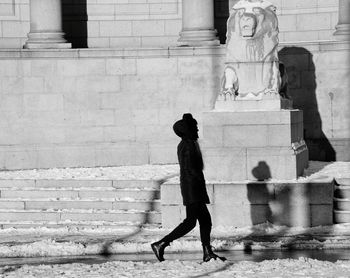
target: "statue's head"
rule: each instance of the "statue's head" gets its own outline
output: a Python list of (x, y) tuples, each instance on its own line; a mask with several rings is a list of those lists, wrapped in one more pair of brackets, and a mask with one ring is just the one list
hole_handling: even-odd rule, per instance
[(264, 33), (272, 31), (277, 28), (277, 18), (275, 13), (276, 9), (270, 2), (263, 0), (241, 0), (233, 6), (230, 17), (228, 21), (229, 24), (228, 29), (236, 33), (238, 33), (241, 38), (246, 39), (254, 38)]
[(227, 37), (226, 41), (227, 53), (227, 62), (236, 61), (248, 61), (277, 60), (278, 30), (278, 21), (276, 13), (276, 8), (269, 2), (265, 0), (239, 0), (233, 7), (230, 12), (230, 16), (227, 22)]
[(241, 33), (243, 37), (253, 37), (255, 33), (257, 25), (257, 21), (255, 15), (250, 13), (242, 13), (244, 14), (240, 17), (239, 24)]

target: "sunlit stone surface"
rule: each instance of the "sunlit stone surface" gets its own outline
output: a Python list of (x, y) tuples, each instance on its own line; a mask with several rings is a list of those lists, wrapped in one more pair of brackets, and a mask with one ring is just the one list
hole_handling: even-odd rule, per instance
[[(218, 97), (215, 109), (236, 110), (233, 100), (274, 100), (277, 104), (277, 109), (289, 107), (288, 103), (281, 104), (279, 94), (281, 79), (279, 71), (278, 50), (278, 21), (275, 13), (276, 9), (269, 1), (253, 1), (241, 0), (231, 9), (230, 16), (227, 22), (226, 58), (222, 84), (222, 89)], [(249, 110), (250, 105), (244, 105)], [(272, 104), (271, 108), (274, 109)]]

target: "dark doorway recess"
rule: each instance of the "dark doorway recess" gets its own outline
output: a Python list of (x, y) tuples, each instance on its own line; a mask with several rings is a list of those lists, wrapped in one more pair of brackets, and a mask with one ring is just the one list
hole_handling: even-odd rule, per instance
[(226, 39), (226, 35), (227, 25), (226, 27), (227, 20), (229, 16), (229, 0), (215, 0), (214, 3), (214, 26), (217, 31), (218, 31), (218, 35), (221, 44), (225, 44)]
[(87, 29), (87, 23), (88, 19), (87, 10), (87, 0), (62, 0), (62, 7), (63, 27), (63, 31), (65, 32), (67, 41), (72, 43), (72, 48), (87, 48), (88, 46), (87, 40), (88, 36)]

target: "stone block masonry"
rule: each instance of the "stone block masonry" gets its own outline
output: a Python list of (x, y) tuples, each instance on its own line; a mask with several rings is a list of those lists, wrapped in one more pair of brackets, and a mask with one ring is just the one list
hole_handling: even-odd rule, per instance
[[(63, 21), (63, 28), (69, 42), (73, 42), (73, 47), (105, 48), (112, 47), (155, 47), (176, 45), (182, 26), (182, 0), (169, 0), (165, 1), (159, 0), (145, 1), (109, 0), (88, 1), (62, 1)], [(331, 39), (338, 21), (338, 0), (314, 0), (308, 1), (270, 0), (276, 6), (280, 24), (280, 41), (298, 41), (327, 40)], [(1, 1), (0, 6), (0, 48), (21, 48), (26, 40), (30, 25), (29, 0), (15, 0), (11, 1)], [(222, 9), (227, 11), (227, 2), (223, 0)], [(236, 1), (230, 1), (231, 5)]]
[[(297, 45), (285, 44), (279, 52), (280, 59), (286, 66), (289, 79), (289, 93), (293, 100), (293, 107), (304, 111), (304, 137), (309, 148), (310, 156), (311, 160), (349, 160), (349, 156), (343, 151), (348, 145), (348, 139), (344, 139), (350, 134), (347, 128), (343, 129), (345, 125), (349, 126), (349, 110), (344, 107), (349, 105), (347, 86), (349, 86), (349, 65), (350, 59), (349, 50), (345, 51), (341, 54), (336, 50), (339, 45), (334, 44), (331, 48), (326, 47), (322, 47), (315, 51), (311, 44), (307, 44), (302, 47)], [(332, 116), (325, 116), (327, 111)], [(338, 144), (344, 145), (341, 149)], [(337, 86), (341, 84), (342, 90)], [(346, 50), (350, 45), (347, 43)]]
[(161, 220), (159, 184), (150, 179), (130, 180), (123, 180), (107, 179), (103, 180), (89, 179), (58, 179), (47, 176), (43, 178), (39, 177), (35, 178), (27, 176), (28, 179), (17, 180), (11, 179), (0, 179), (0, 226), (8, 225), (8, 227), (58, 227), (62, 226), (79, 227), (93, 227), (98, 220), (102, 226), (139, 226), (144, 224), (159, 225)]
[[(334, 182), (330, 179), (321, 180), (304, 182), (300, 181), (287, 182), (244, 182), (218, 183), (211, 181), (207, 181), (208, 193), (210, 197), (211, 204), (208, 206), (212, 217), (214, 227), (244, 227), (264, 223), (268, 221), (277, 225), (285, 225), (291, 227), (313, 227), (321, 225), (333, 225), (333, 202)], [(185, 208), (182, 204), (182, 200), (180, 195), (179, 184), (173, 183), (162, 184), (161, 192), (162, 224), (164, 228), (174, 228), (181, 222), (185, 214)]]
[(281, 42), (295, 41), (331, 40), (334, 32), (334, 28), (337, 23), (338, 13), (338, 0), (326, 0), (328, 1), (318, 0), (303, 1), (297, 0), (293, 1), (283, 0), (270, 0), (277, 8), (277, 14), (279, 22), (279, 27), (280, 31), (279, 38)]
[[(63, 28), (69, 41), (73, 43), (73, 46), (80, 47), (84, 45), (90, 47), (122, 47), (131, 45), (135, 47), (146, 46), (160, 46), (175, 45), (181, 28), (181, 0), (175, 0), (164, 1), (160, 0), (148, 2), (144, 1), (137, 2), (120, 0), (112, 1), (99, 0), (93, 1), (62, 1), (63, 23)], [(22, 48), (27, 38), (30, 26), (29, 0), (0, 2), (0, 48)], [(82, 40), (87, 40), (87, 43), (82, 43)]]
[(220, 111), (205, 112), (203, 116), (203, 127), (204, 143), (202, 148), (204, 160), (208, 162), (205, 169), (207, 178), (220, 181), (253, 180), (263, 180), (271, 178), (284, 179), (295, 179), (302, 174), (308, 163), (308, 158), (307, 149), (303, 139), (303, 121), (302, 112), (298, 110), (280, 110), (278, 111), (261, 111), (227, 112)]
[(88, 47), (125, 47), (129, 46), (138, 47), (162, 46), (175, 45), (181, 28), (181, 1), (177, 0), (163, 1), (159, 0), (150, 2), (144, 1), (135, 2), (125, 1), (109, 1), (97, 0), (92, 3), (88, 3), (87, 8), (87, 13), (89, 16), (88, 28), (89, 28)]
[[(172, 125), (184, 113), (190, 111), (200, 117), (203, 107), (204, 99), (210, 99), (212, 92), (211, 88), (206, 88), (208, 83), (214, 84), (219, 78), (220, 72), (204, 81), (202, 72), (197, 72), (196, 68), (187, 68), (186, 74), (179, 70), (181, 55), (169, 55), (169, 49), (164, 52), (160, 49), (134, 50), (108, 51), (103, 53), (92, 50), (40, 51), (20, 51), (21, 55), (28, 55), (28, 59), (16, 59), (10, 58), (0, 59), (0, 70), (2, 78), (0, 83), (1, 111), (0, 127), (4, 129), (0, 136), (0, 169), (9, 169), (67, 167), (88, 166), (135, 165), (153, 163), (177, 163), (176, 149), (179, 139), (173, 132)], [(212, 65), (212, 57), (208, 55), (200, 56), (193, 58), (202, 64)], [(207, 49), (215, 52), (221, 49)], [(192, 57), (195, 50), (191, 50)]]
[[(8, 169), (122, 165), (155, 163), (177, 163), (176, 149), (179, 139), (172, 131), (172, 124), (186, 112), (191, 112), (199, 120), (200, 139), (222, 144), (238, 157), (247, 155), (239, 146), (240, 140), (237, 136), (234, 147), (228, 140), (233, 131), (227, 126), (224, 133), (218, 133), (216, 123), (211, 124), (211, 132), (204, 132), (202, 113), (213, 108), (213, 100), (220, 87), (220, 81), (223, 71), (224, 47), (164, 48), (49, 50), (25, 50), (0, 51), (0, 169)], [(350, 126), (348, 85), (349, 57), (349, 45), (345, 43), (304, 43), (306, 44), (281, 45), (280, 57), (287, 67), (290, 83), (290, 91), (296, 108), (304, 111), (304, 130), (301, 130), (299, 122), (295, 120), (290, 128), (295, 142), (303, 132), (313, 160), (325, 155), (326, 151), (320, 130), (324, 134), (338, 159), (349, 160)], [(285, 128), (284, 118), (272, 117), (279, 121), (269, 128), (269, 145), (277, 146), (286, 141), (279, 134), (279, 128)], [(246, 173), (247, 163), (236, 163), (237, 172)], [(259, 125), (264, 129), (260, 122), (264, 117), (250, 118), (251, 125)], [(217, 171), (225, 171), (235, 160), (223, 164)], [(234, 117), (237, 125), (241, 119)], [(216, 162), (207, 160), (206, 165)]]
[(0, 48), (22, 48), (25, 41), (30, 28), (29, 23), (29, 0), (24, 0), (22, 1), (1, 1), (0, 6)]

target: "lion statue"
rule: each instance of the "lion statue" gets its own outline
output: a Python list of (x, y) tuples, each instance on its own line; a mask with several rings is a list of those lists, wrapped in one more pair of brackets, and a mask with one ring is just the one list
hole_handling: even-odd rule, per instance
[(281, 78), (279, 70), (278, 51), (278, 21), (275, 13), (276, 9), (270, 2), (263, 0), (241, 0), (234, 5), (230, 12), (230, 16), (227, 22), (226, 59), (222, 85), (221, 95), (229, 93), (234, 96), (239, 98), (252, 97), (260, 100), (262, 95), (271, 94), (275, 95), (279, 93)]

